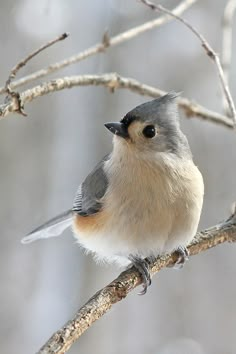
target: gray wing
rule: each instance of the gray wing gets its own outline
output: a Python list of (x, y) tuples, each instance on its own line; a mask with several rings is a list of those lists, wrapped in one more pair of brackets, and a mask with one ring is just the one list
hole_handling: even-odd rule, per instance
[(82, 184), (79, 187), (75, 197), (72, 210), (82, 216), (86, 216), (91, 215), (97, 213), (101, 209), (102, 205), (100, 200), (104, 195), (107, 189), (108, 181), (104, 169), (104, 163), (110, 159), (110, 155), (106, 155), (86, 178)]

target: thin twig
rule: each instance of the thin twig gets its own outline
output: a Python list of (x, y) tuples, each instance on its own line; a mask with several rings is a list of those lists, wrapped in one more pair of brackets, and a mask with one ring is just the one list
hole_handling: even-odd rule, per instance
[[(223, 16), (223, 21), (222, 42), (222, 66), (227, 84), (229, 85), (229, 74), (232, 56), (232, 34), (233, 20), (236, 8), (236, 0), (229, 0), (226, 5)], [(228, 105), (226, 100), (224, 96), (223, 98), (223, 106), (224, 110), (227, 115), (229, 114)]]
[[(138, 26), (130, 29), (115, 36), (110, 38), (106, 34), (105, 38), (109, 38), (109, 40), (104, 41), (104, 35), (102, 43), (98, 43), (97, 45), (91, 47), (80, 53), (70, 57), (66, 59), (51, 65), (46, 68), (40, 70), (14, 82), (11, 85), (12, 88), (15, 88), (31, 82), (35, 80), (46, 76), (65, 67), (79, 62), (89, 57), (105, 51), (108, 47), (112, 47), (118, 45), (135, 37), (147, 31), (158, 27), (162, 25), (171, 21), (173, 17), (168, 15), (165, 15), (161, 17)], [(185, 11), (198, 0), (185, 0), (180, 3), (173, 11), (174, 14), (179, 15)], [(5, 86), (0, 89), (0, 94), (5, 93)]]
[(15, 112), (16, 112), (24, 116), (28, 116), (24, 110), (24, 105), (21, 100), (21, 96), (20, 96), (19, 92), (14, 91), (11, 86), (11, 82), (15, 77), (17, 73), (21, 68), (27, 64), (29, 60), (30, 60), (42, 51), (51, 46), (59, 41), (63, 40), (68, 37), (69, 33), (65, 33), (54, 39), (50, 41), (31, 53), (25, 58), (18, 63), (18, 64), (13, 67), (7, 80), (5, 84), (4, 90), (7, 94), (6, 98), (5, 99), (5, 104), (7, 104), (11, 101), (13, 103)]
[(140, 0), (141, 2), (150, 8), (155, 11), (164, 13), (168, 14), (178, 20), (186, 26), (200, 41), (207, 54), (213, 61), (215, 63), (218, 74), (224, 94), (228, 103), (234, 126), (236, 127), (236, 111), (234, 103), (226, 80), (224, 74), (219, 57), (210, 45), (203, 36), (203, 35), (198, 32), (198, 30), (187, 21), (181, 17), (175, 14), (171, 11), (160, 5), (156, 5), (151, 2), (148, 0)]
[[(51, 336), (51, 337), (43, 346), (39, 351), (38, 354), (62, 354), (69, 350), (71, 346), (90, 326), (107, 312), (110, 310), (113, 305), (123, 299), (134, 289), (141, 284), (141, 279), (139, 274), (134, 267), (123, 272), (113, 281), (108, 285), (96, 293), (85, 305), (81, 307), (73, 318), (67, 322), (64, 326)], [(193, 241), (188, 248), (189, 252), (191, 256), (196, 255), (201, 252), (226, 242), (236, 242), (236, 217), (234, 213), (225, 223), (220, 224), (198, 233)], [(162, 269), (173, 265), (176, 260), (176, 254), (172, 254), (163, 257), (159, 257), (150, 263), (150, 273), (153, 275)]]
[[(166, 92), (139, 82), (131, 78), (122, 77), (115, 73), (107, 73), (109, 74), (97, 75), (86, 75), (66, 77), (45, 82), (20, 94), (20, 99), (22, 106), (37, 98), (48, 94), (54, 92), (78, 86), (86, 86), (90, 85), (97, 86), (105, 86), (113, 92), (116, 89), (127, 89), (138, 94), (156, 98), (166, 93)], [(233, 124), (231, 119), (215, 112), (207, 109), (196, 103), (191, 101), (186, 98), (180, 97), (178, 101), (179, 106), (183, 109), (187, 117), (196, 117), (222, 125), (228, 128), (233, 128)], [(4, 104), (0, 105), (0, 118), (6, 117), (9, 113), (18, 112), (18, 106), (13, 99)]]
[(67, 33), (63, 33), (63, 34), (52, 40), (43, 45), (39, 48), (31, 53), (25, 58), (21, 60), (18, 64), (13, 67), (7, 80), (5, 86), (5, 91), (10, 94), (11, 93), (11, 89), (10, 86), (11, 82), (15, 77), (18, 71), (23, 67), (34, 57), (44, 50), (58, 42), (67, 38), (70, 35)]

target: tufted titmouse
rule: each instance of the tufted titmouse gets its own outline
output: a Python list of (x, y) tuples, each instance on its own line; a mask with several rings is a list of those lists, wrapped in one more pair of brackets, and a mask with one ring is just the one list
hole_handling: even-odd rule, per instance
[(27, 243), (40, 238), (46, 238), (59, 235), (68, 227), (72, 225), (75, 236), (83, 247), (94, 254), (96, 259), (101, 260), (132, 264), (137, 268), (143, 279), (143, 294), (151, 283), (147, 258), (175, 251), (179, 254), (178, 263), (183, 264), (188, 255), (186, 247), (195, 235), (198, 225), (203, 202), (204, 186), (202, 176), (198, 169), (193, 162), (191, 153), (186, 136), (180, 131), (176, 99), (177, 95), (173, 91), (161, 97), (140, 105), (132, 110), (119, 122), (105, 124), (106, 128), (114, 134), (112, 152), (104, 158), (86, 178), (77, 191), (72, 208), (39, 227), (23, 238), (22, 242)]

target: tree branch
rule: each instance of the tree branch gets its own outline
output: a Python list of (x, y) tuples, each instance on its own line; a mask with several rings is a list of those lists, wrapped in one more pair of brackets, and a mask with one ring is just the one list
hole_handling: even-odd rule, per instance
[(14, 79), (18, 71), (23, 67), (34, 57), (44, 50), (58, 42), (67, 38), (70, 35), (67, 33), (63, 33), (63, 34), (52, 40), (43, 45), (39, 48), (28, 55), (27, 56), (27, 57), (21, 60), (18, 64), (13, 67), (7, 80), (5, 86), (5, 92), (7, 92), (9, 94), (13, 93), (12, 92), (12, 88), (10, 88), (10, 86), (12, 79)]
[(67, 38), (69, 34), (67, 33), (63, 33), (63, 34), (52, 40), (43, 45), (29, 54), (12, 68), (9, 75), (4, 87), (3, 92), (7, 93), (7, 95), (5, 99), (5, 103), (9, 102), (10, 100), (14, 103), (15, 111), (20, 114), (24, 116), (28, 115), (25, 113), (23, 105), (20, 98), (20, 94), (19, 93), (14, 91), (11, 86), (11, 82), (15, 77), (18, 71), (23, 67), (34, 57), (44, 50), (58, 42)]
[[(60, 354), (65, 353), (78, 338), (97, 320), (110, 310), (113, 305), (123, 299), (134, 289), (141, 284), (141, 279), (139, 274), (136, 269), (133, 267), (123, 272), (113, 281), (108, 285), (99, 291), (83, 306), (79, 309), (74, 318), (67, 322), (62, 328), (52, 335), (45, 345), (39, 350), (38, 354)], [(233, 215), (225, 222), (198, 233), (188, 248), (190, 256), (196, 255), (201, 252), (226, 242), (236, 242), (236, 215), (234, 210)], [(177, 259), (175, 252), (174, 254), (156, 258), (154, 261), (150, 262), (150, 273), (153, 275), (162, 269), (173, 265)]]
[(153, 10), (159, 12), (168, 14), (182, 23), (199, 39), (203, 47), (210, 59), (212, 59), (215, 64), (218, 74), (223, 91), (229, 107), (230, 113), (232, 117), (233, 123), (236, 129), (236, 111), (233, 99), (226, 79), (225, 78), (224, 74), (219, 57), (217, 54), (204, 37), (196, 28), (183, 18), (175, 14), (171, 11), (160, 5), (156, 5), (148, 0), (139, 0), (144, 4)]
[[(236, 10), (236, 0), (229, 0), (226, 5), (223, 17), (223, 22), (222, 43), (222, 66), (227, 84), (229, 85), (229, 74), (232, 57), (232, 31), (234, 15)], [(223, 99), (223, 107), (226, 114), (229, 114), (228, 105), (226, 100), (224, 96)]]
[[(35, 80), (46, 76), (65, 67), (79, 62), (89, 57), (105, 51), (108, 47), (112, 47), (118, 45), (131, 39), (145, 32), (158, 27), (173, 20), (173, 16), (165, 15), (154, 20), (149, 21), (143, 24), (130, 29), (115, 36), (110, 38), (107, 35), (105, 41), (103, 37), (103, 42), (89, 48), (82, 52), (59, 62), (52, 64), (46, 68), (42, 69), (16, 81), (11, 84), (11, 88), (14, 89), (15, 88), (31, 82)], [(198, 0), (185, 0), (180, 3), (172, 12), (177, 15), (180, 15), (196, 2)], [(0, 94), (5, 93), (5, 86), (0, 89)]]
[[(18, 101), (21, 101), (22, 108), (26, 104), (39, 97), (53, 92), (78, 86), (86, 86), (90, 85), (99, 86), (104, 86), (108, 88), (113, 92), (116, 89), (128, 89), (133, 92), (143, 95), (155, 98), (165, 94), (166, 92), (139, 82), (131, 78), (122, 77), (115, 73), (107, 73), (109, 74), (97, 75), (86, 75), (66, 77), (53, 80), (41, 84), (20, 94), (19, 100), (12, 99), (0, 106), (0, 118), (6, 117), (9, 114), (14, 112), (18, 113), (19, 111)], [(228, 128), (233, 128), (233, 124), (230, 118), (209, 110), (194, 102), (182, 97), (178, 99), (178, 104), (184, 111), (187, 117), (195, 116), (224, 126)]]

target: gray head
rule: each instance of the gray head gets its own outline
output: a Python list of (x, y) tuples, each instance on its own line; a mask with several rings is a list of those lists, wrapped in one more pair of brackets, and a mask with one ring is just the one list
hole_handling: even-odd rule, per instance
[(145, 103), (138, 106), (126, 114), (120, 122), (104, 124), (111, 132), (117, 136), (117, 139), (121, 139), (128, 144), (142, 151), (167, 152), (173, 153), (180, 156), (185, 155), (191, 155), (188, 143), (186, 138), (180, 129), (176, 98), (179, 96), (176, 92), (171, 92), (157, 99)]

